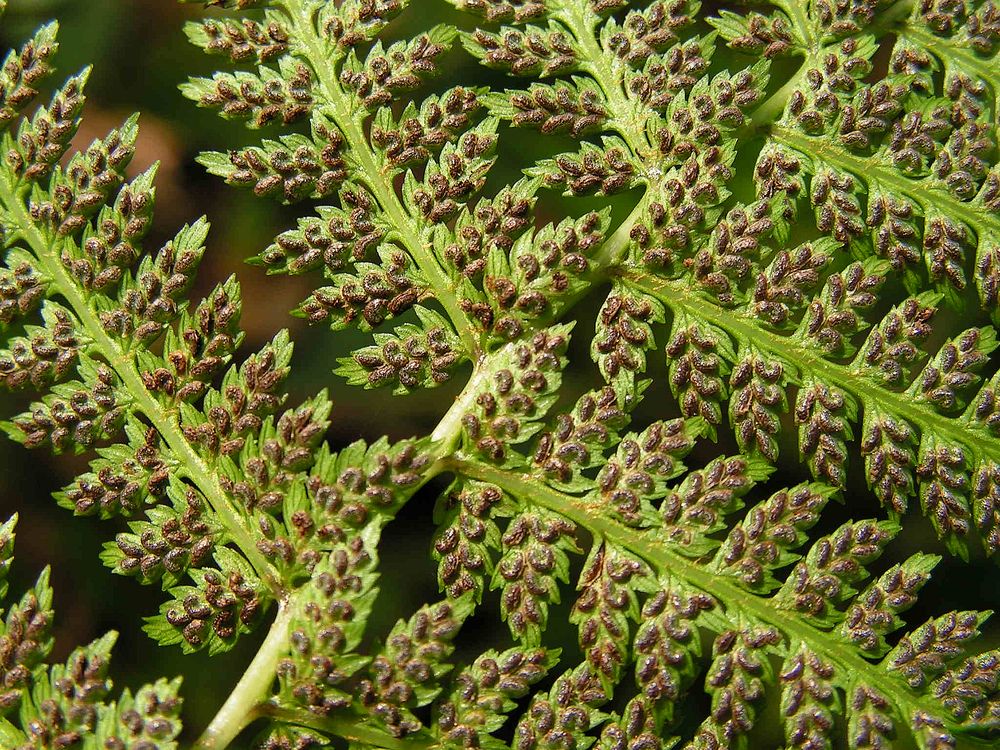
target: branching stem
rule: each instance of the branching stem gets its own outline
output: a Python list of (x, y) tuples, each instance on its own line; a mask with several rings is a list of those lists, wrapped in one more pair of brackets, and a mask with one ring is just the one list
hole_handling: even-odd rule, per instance
[(474, 405), (474, 400), (479, 394), (484, 381), (492, 371), (483, 364), (489, 358), (485, 356), (476, 361), (472, 376), (468, 381), (460, 394), (433, 431), (431, 437), (432, 441), (439, 444), (438, 450), (444, 456), (453, 449), (460, 433), (462, 419)]
[[(967, 44), (956, 44), (953, 39), (938, 36), (930, 32), (927, 28), (913, 23), (900, 32), (900, 36), (914, 42), (919, 46), (927, 50), (940, 59), (959, 63), (962, 69), (973, 73), (985, 81), (990, 81), (995, 78), (998, 64), (997, 54), (990, 58), (986, 58), (976, 54), (971, 46)], [(1000, 92), (994, 91), (994, 96), (1000, 96)]]
[(281, 601), (276, 616), (264, 641), (256, 655), (220, 710), (194, 745), (192, 750), (223, 750), (236, 738), (245, 727), (258, 717), (261, 705), (267, 696), (274, 681), (278, 662), (288, 649), (290, 625), (294, 608), (289, 601)]
[[(773, 94), (752, 113), (747, 124), (739, 135), (748, 135), (777, 121), (782, 114), (790, 96), (800, 86), (807, 71), (820, 63), (822, 47), (814, 37), (812, 27), (803, 11), (805, 4), (794, 0), (787, 0), (787, 2), (776, 1), (774, 4), (783, 9), (808, 41), (807, 47), (800, 50), (805, 58), (799, 69)], [(884, 33), (908, 15), (912, 11), (913, 0), (898, 0), (893, 5), (879, 12), (878, 16), (870, 26), (870, 32), (875, 34)]]
[(792, 366), (801, 373), (812, 373), (824, 381), (856, 397), (860, 402), (881, 405), (887, 412), (916, 424), (932, 427), (934, 434), (944, 436), (950, 441), (967, 446), (975, 462), (986, 459), (1000, 464), (1000, 442), (981, 440), (959, 419), (941, 414), (927, 403), (914, 400), (911, 396), (886, 389), (869, 380), (861, 370), (828, 360), (815, 350), (790, 337), (771, 332), (759, 326), (754, 318), (742, 312), (723, 309), (701, 296), (682, 280), (655, 279), (622, 271), (622, 276), (630, 285), (659, 299), (671, 307), (726, 330), (735, 339), (753, 346)]
[(555, 15), (564, 23), (586, 55), (581, 64), (583, 69), (601, 88), (614, 115), (610, 124), (622, 137), (639, 159), (647, 158), (650, 147), (645, 128), (646, 118), (639, 116), (636, 108), (623, 89), (622, 83), (624, 79), (623, 70), (628, 65), (615, 55), (606, 51), (600, 44), (594, 31), (600, 19), (588, 3), (579, 2), (570, 4), (556, 11)]
[(601, 273), (601, 277), (606, 277), (608, 269), (616, 266), (622, 259), (631, 241), (631, 234), (636, 225), (644, 219), (651, 193), (647, 190), (633, 208), (629, 215), (618, 227), (612, 235), (605, 240), (593, 258), (594, 265)]
[(787, 15), (800, 40), (804, 45), (804, 52), (808, 55), (816, 53), (819, 49), (820, 43), (816, 35), (815, 25), (808, 17), (808, 3), (801, 0), (773, 0), (773, 4), (784, 11)]
[(804, 154), (816, 154), (822, 162), (863, 177), (866, 181), (885, 186), (917, 203), (925, 212), (937, 211), (958, 219), (980, 232), (994, 232), (1000, 234), (1000, 215), (986, 211), (973, 203), (961, 201), (954, 197), (936, 177), (917, 179), (902, 177), (898, 171), (882, 162), (878, 155), (874, 157), (859, 156), (829, 139), (813, 138), (789, 127), (775, 125), (771, 130), (771, 138)]
[(181, 430), (176, 412), (163, 406), (146, 387), (135, 361), (105, 330), (97, 314), (61, 261), (59, 241), (51, 242), (39, 230), (24, 204), (24, 192), (28, 186), (13, 183), (6, 178), (4, 171), (0, 169), (0, 201), (7, 210), (7, 215), (31, 249), (51, 283), (70, 307), (96, 351), (116, 373), (134, 400), (136, 406), (157, 430), (179, 461), (178, 471), (195, 485), (204, 496), (225, 528), (230, 539), (237, 545), (276, 598), (281, 595), (283, 588), (280, 576), (270, 563), (259, 551), (239, 512), (221, 488), (215, 472), (194, 449)]
[(481, 345), (475, 327), (461, 306), (457, 286), (440, 265), (429, 242), (418, 223), (402, 203), (389, 177), (378, 165), (364, 132), (365, 113), (352, 108), (351, 103), (340, 86), (334, 59), (325, 41), (317, 32), (314, 17), (316, 6), (311, 3), (293, 3), (286, 9), (292, 29), (291, 37), (301, 45), (303, 55), (312, 67), (323, 99), (332, 111), (333, 117), (347, 142), (347, 148), (357, 162), (359, 179), (367, 186), (388, 218), (392, 233), (409, 252), (417, 266), (427, 279), (435, 296), (450, 317), (469, 357), (475, 361), (481, 352)]
[(781, 116), (791, 95), (802, 83), (802, 79), (808, 69), (816, 64), (816, 57), (808, 55), (798, 70), (789, 79), (785, 84), (754, 110), (740, 134), (752, 134), (761, 128), (772, 124)]
[(641, 557), (667, 578), (677, 579), (710, 595), (724, 607), (724, 615), (735, 624), (738, 612), (744, 614), (749, 620), (766, 624), (785, 634), (789, 641), (804, 643), (824, 660), (840, 667), (836, 672), (852, 682), (859, 681), (894, 698), (907, 718), (919, 710), (934, 715), (940, 707), (925, 696), (913, 694), (903, 682), (860, 656), (851, 648), (789, 611), (771, 605), (768, 599), (747, 592), (734, 581), (670, 550), (667, 544), (659, 542), (651, 531), (635, 529), (618, 523), (579, 499), (549, 488), (534, 476), (500, 469), (469, 459), (455, 457), (448, 466), (458, 474), (494, 484), (525, 502), (551, 510), (572, 521), (592, 533)]

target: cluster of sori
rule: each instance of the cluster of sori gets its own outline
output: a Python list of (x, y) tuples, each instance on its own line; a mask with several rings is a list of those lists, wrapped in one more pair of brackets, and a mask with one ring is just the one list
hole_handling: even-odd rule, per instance
[[(197, 220), (155, 252), (143, 248), (154, 208), (153, 170), (127, 178), (137, 132), (136, 119), (69, 156), (82, 109), (85, 75), (72, 78), (28, 115), (56, 48), (54, 26), (44, 27), (0, 69), (0, 236), (7, 256), (0, 274), (0, 384), (40, 392), (39, 400), (3, 426), (25, 446), (95, 453), (90, 468), (57, 497), (71, 511), (125, 523), (103, 553), (114, 571), (163, 588), (166, 601), (145, 628), (158, 643), (215, 654), (270, 621), (261, 649), (195, 747), (220, 750), (252, 724), (264, 750), (299, 750), (339, 738), (360, 749), (631, 750), (747, 748), (776, 716), (787, 748), (948, 748), (993, 741), (1000, 729), (1000, 654), (972, 644), (989, 613), (955, 610), (921, 623), (904, 619), (939, 558), (923, 551), (890, 565), (878, 560), (917, 503), (950, 555), (1000, 552), (1000, 376), (991, 360), (1000, 312), (1000, 166), (997, 162), (1000, 8), (993, 0), (784, 0), (707, 12), (694, 0), (449, 0), (452, 23), (423, 29), (415, 0), (220, 0), (225, 10), (188, 25), (188, 37), (228, 69), (182, 86), (190, 100), (269, 135), (244, 147), (200, 156), (207, 171), (261, 198), (296, 206), (299, 218), (251, 260), (269, 271), (317, 278), (296, 312), (310, 322), (371, 337), (333, 370), (352, 385), (404, 394), (466, 378), (432, 435), (331, 449), (325, 441), (331, 407), (325, 392), (290, 406), (283, 388), (293, 352), (286, 332), (240, 362), (240, 285), (231, 277), (198, 302), (186, 298), (203, 253), (208, 223)], [(12, 747), (172, 750), (180, 733), (178, 683), (163, 681), (109, 700), (108, 637), (73, 653), (66, 665), (49, 664), (52, 597), (44, 575), (0, 626), (0, 741)], [(380, 534), (402, 506), (433, 478), (450, 477), (435, 509), (431, 548), (442, 596), (380, 634), (367, 626), (378, 595)], [(489, 179), (501, 139), (516, 143), (524, 128), (555, 136), (553, 154), (525, 166), (523, 179), (496, 188)], [(591, 349), (596, 387), (570, 394), (570, 338), (586, 334), (571, 309), (600, 294)], [(509, 91), (470, 80), (430, 94), (425, 82), (461, 52), (513, 77)], [(493, 596), (511, 637), (476, 656), (462, 638), (463, 623)], [(820, 517), (859, 471), (874, 501), (836, 529)], [(578, 570), (568, 621), (579, 633), (575, 660), (547, 625)], [(631, 415), (651, 387), (672, 412), (638, 425)], [(779, 460), (800, 485), (762, 490)], [(660, 350), (667, 383), (645, 379), (648, 356)], [(13, 521), (0, 529), (0, 572), (10, 563)], [(731, 434), (739, 451), (713, 456), (705, 441)]]

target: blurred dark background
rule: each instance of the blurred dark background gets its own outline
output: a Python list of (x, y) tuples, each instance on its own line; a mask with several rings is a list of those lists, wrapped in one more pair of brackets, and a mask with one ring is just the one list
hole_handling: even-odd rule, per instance
[[(288, 314), (318, 280), (270, 276), (243, 263), (310, 208), (304, 204), (289, 208), (251, 197), (206, 174), (193, 160), (202, 149), (222, 150), (258, 140), (269, 132), (250, 133), (183, 98), (176, 87), (190, 75), (210, 75), (215, 61), (187, 43), (182, 24), (203, 14), (202, 7), (162, 0), (13, 0), (0, 26), (0, 50), (20, 44), (40, 22), (57, 17), (61, 24), (58, 80), (92, 63), (84, 123), (77, 140), (82, 146), (118, 124), (134, 110), (143, 113), (134, 172), (160, 161), (155, 228), (146, 245), (154, 250), (182, 224), (205, 213), (214, 224), (195, 297), (233, 273), (239, 274), (244, 296), (245, 353), (257, 348), (282, 327), (290, 328), (297, 347), (289, 386), (292, 404), (323, 387), (330, 389), (335, 404), (330, 439), (337, 447), (358, 438), (403, 437), (429, 433), (465, 380), (463, 371), (446, 387), (405, 397), (391, 397), (388, 392), (350, 390), (331, 374), (337, 358), (366, 343), (362, 335), (309, 328)], [(162, 595), (158, 590), (112, 574), (97, 560), (103, 542), (120, 529), (111, 522), (73, 518), (49, 497), (87, 467), (84, 459), (26, 451), (5, 438), (0, 440), (0, 518), (17, 511), (21, 517), (14, 591), (20, 593), (45, 565), (51, 565), (56, 593), (57, 633), (56, 659), (111, 628), (121, 632), (113, 672), (117, 685), (134, 687), (159, 676), (185, 675), (187, 739), (206, 725), (252, 657), (260, 637), (246, 637), (236, 649), (205, 664), (205, 656), (183, 657), (179, 651), (156, 647), (138, 628), (139, 618), (156, 613)], [(438, 596), (434, 565), (428, 553), (433, 529), (431, 510), (444, 480), (425, 489), (387, 530), (383, 550), (383, 588), (372, 633), (387, 633), (393, 621)], [(886, 558), (886, 565), (921, 549), (946, 555), (909, 621), (916, 623), (951, 608), (989, 608), (1000, 592), (995, 566), (974, 550), (971, 567), (947, 556), (925, 520), (913, 513)], [(501, 139), (500, 159), (486, 192), (513, 180), (536, 158), (571, 148), (569, 141), (516, 134)], [(599, 289), (572, 313), (577, 320), (565, 405), (598, 382), (588, 354), (594, 316), (604, 296)], [(662, 349), (650, 355), (650, 375), (655, 381), (637, 415), (637, 426), (678, 414), (667, 384)], [(850, 517), (878, 516), (877, 504), (863, 484), (861, 460), (855, 451), (851, 456), (853, 482), (846, 505), (833, 505), (822, 525), (831, 530)], [(485, 643), (502, 648), (509, 644), (494, 594), (466, 628), (477, 636), (464, 642), (459, 658), (474, 655)], [(399, 38), (438, 19), (467, 23), (442, 0), (415, 0), (390, 32)], [(476, 68), (465, 54), (458, 50), (445, 58), (446, 74), (430, 87), (439, 91), (458, 81), (482, 80), (502, 89), (504, 80)], [(798, 462), (794, 427), (789, 424), (781, 444), (785, 464), (761, 493), (809, 478)], [(724, 427), (718, 445), (704, 441), (688, 463), (695, 467), (736, 446)], [(566, 618), (568, 601), (554, 610), (549, 643), (575, 643)], [(542, 218), (559, 219), (567, 203), (547, 194), (539, 205)], [(22, 396), (0, 396), (0, 413), (8, 415), (28, 404)], [(741, 152), (738, 174), (751, 175), (756, 150), (751, 146)], [(625, 217), (635, 196), (625, 195), (614, 203), (615, 222)], [(733, 186), (738, 198), (752, 199), (752, 188), (747, 178)], [(569, 210), (578, 214), (590, 206), (577, 200)], [(564, 653), (564, 665), (574, 658), (572, 647)], [(997, 640), (997, 629), (988, 627), (990, 641)], [(766, 746), (779, 738), (761, 738)], [(657, 332), (661, 346), (667, 332)]]

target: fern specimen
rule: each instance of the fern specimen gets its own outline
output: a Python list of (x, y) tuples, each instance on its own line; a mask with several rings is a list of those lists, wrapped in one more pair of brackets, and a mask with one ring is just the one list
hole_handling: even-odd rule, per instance
[[(270, 135), (241, 149), (200, 157), (209, 171), (264, 198), (303, 205), (299, 220), (253, 259), (270, 272), (324, 276), (297, 311), (313, 322), (371, 332), (371, 343), (340, 361), (335, 373), (352, 384), (404, 394), (468, 374), (463, 390), (430, 436), (333, 450), (323, 442), (331, 407), (324, 393), (290, 408), (282, 390), (292, 353), (287, 333), (238, 365), (240, 286), (231, 278), (191, 308), (186, 299), (208, 226), (196, 221), (154, 254), (142, 249), (154, 201), (152, 170), (125, 183), (136, 120), (65, 160), (81, 112), (84, 75), (71, 79), (32, 115), (24, 115), (55, 51), (55, 27), (45, 27), (3, 66), (0, 190), (5, 248), (3, 384), (40, 391), (42, 400), (5, 425), (26, 446), (97, 452), (91, 469), (58, 497), (72, 511), (127, 521), (103, 556), (115, 571), (164, 588), (167, 601), (145, 629), (159, 643), (215, 653), (270, 620), (263, 646), (195, 747), (220, 749), (261, 718), (260, 746), (276, 750), (341, 738), (358, 746), (569, 748), (750, 747), (758, 739), (767, 702), (777, 706), (787, 747), (953, 747), (992, 743), (1000, 726), (1000, 659), (972, 643), (989, 612), (949, 611), (922, 624), (903, 620), (939, 558), (925, 552), (882, 568), (877, 562), (916, 499), (950, 552), (967, 557), (970, 538), (992, 555), (1000, 544), (999, 375), (990, 375), (1000, 267), (1000, 166), (996, 163), (999, 9), (993, 1), (787, 2), (710, 13), (684, 0), (454, 0), (456, 22), (396, 40), (390, 22), (408, 6), (401, 0), (235, 0), (239, 15), (213, 15), (187, 29), (193, 43), (227, 59), (227, 71), (184, 85), (187, 97)], [(26, 622), (51, 605), (44, 577), (27, 603), (11, 609), (2, 639), (4, 740), (13, 747), (176, 747), (178, 684), (162, 682), (106, 704), (106, 638), (62, 668), (41, 665), (49, 645)], [(378, 594), (380, 532), (421, 486), (445, 475), (431, 547), (442, 595), (373, 640), (365, 625)], [(569, 137), (576, 148), (527, 166), (524, 179), (494, 190), (487, 185), (500, 137), (516, 139), (518, 127)], [(604, 384), (572, 399), (563, 384), (578, 301), (604, 295), (590, 349)], [(426, 95), (422, 87), (456, 44), (486, 65), (529, 80), (503, 92), (469, 84)], [(451, 659), (463, 625), (484, 598), (497, 596), (511, 639), (458, 666)], [(859, 469), (884, 510), (881, 519), (850, 520), (827, 535), (813, 532), (825, 507)], [(648, 390), (647, 357), (661, 348), (680, 416), (636, 425), (630, 415)], [(615, 221), (609, 206), (547, 221), (538, 206), (553, 189), (575, 196), (635, 192), (630, 216)], [(813, 480), (768, 494), (757, 488), (778, 462), (783, 420), (798, 429), (799, 458)], [(574, 557), (582, 564), (569, 620), (578, 629), (579, 660), (550, 638), (549, 610), (566, 592)], [(741, 452), (687, 468), (682, 462), (699, 441), (731, 429)], [(711, 705), (701, 712), (688, 697), (701, 683)], [(753, 159), (751, 190), (736, 177)], [(855, 442), (864, 466), (849, 466)]]

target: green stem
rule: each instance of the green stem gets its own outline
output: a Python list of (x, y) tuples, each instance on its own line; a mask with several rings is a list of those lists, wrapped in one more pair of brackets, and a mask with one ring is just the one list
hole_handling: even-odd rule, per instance
[(210, 724), (195, 743), (192, 750), (224, 750), (260, 713), (260, 706), (267, 696), (274, 681), (278, 662), (288, 649), (290, 625), (294, 608), (287, 600), (279, 603), (276, 617), (263, 643), (242, 677)]
[(816, 54), (821, 46), (816, 34), (815, 25), (808, 16), (808, 3), (804, 0), (772, 0), (772, 4), (784, 11), (788, 17), (804, 46), (803, 50), (807, 56)]
[(816, 65), (816, 58), (811, 54), (806, 56), (801, 66), (796, 72), (785, 84), (754, 110), (743, 127), (742, 133), (751, 134), (763, 127), (770, 125), (780, 118), (792, 93), (801, 86), (803, 77), (808, 70)]
[(898, 393), (879, 386), (854, 367), (830, 361), (798, 339), (774, 333), (760, 327), (756, 319), (742, 311), (723, 309), (701, 296), (684, 280), (653, 279), (643, 275), (623, 271), (622, 275), (630, 285), (657, 298), (676, 312), (681, 311), (726, 331), (738, 342), (750, 344), (793, 366), (798, 372), (815, 374), (819, 379), (855, 396), (860, 403), (877, 404), (887, 412), (916, 424), (924, 425), (931, 432), (957, 444), (965, 445), (976, 460), (987, 459), (1000, 464), (1000, 441), (988, 441), (978, 438), (961, 420), (941, 414), (931, 406), (905, 393)]
[(885, 33), (903, 21), (912, 13), (916, 0), (897, 0), (894, 4), (884, 10), (880, 10), (872, 24), (866, 29), (866, 33), (874, 34), (877, 37), (881, 34)]
[[(743, 129), (745, 133), (751, 133), (778, 120), (782, 114), (792, 92), (802, 85), (802, 80), (808, 70), (818, 65), (821, 59), (821, 45), (812, 38), (811, 26), (803, 12), (805, 3), (791, 0), (787, 2), (773, 2), (788, 14), (794, 25), (808, 32), (811, 46), (803, 50), (805, 59), (800, 67), (787, 82), (752, 113), (748, 123)], [(914, 0), (898, 0), (892, 6), (881, 11), (866, 32), (876, 35), (886, 32), (911, 13)]]
[(407, 250), (432, 287), (434, 295), (449, 315), (470, 358), (475, 360), (481, 352), (481, 343), (472, 322), (461, 307), (457, 285), (440, 265), (430, 243), (424, 241), (422, 229), (417, 221), (402, 203), (390, 179), (378, 165), (364, 132), (365, 113), (354, 107), (340, 86), (334, 58), (323, 37), (317, 32), (313, 16), (316, 6), (312, 3), (285, 4), (291, 25), (290, 35), (302, 48), (303, 56), (311, 65), (318, 82), (321, 96), (332, 111), (333, 116), (347, 143), (346, 149), (357, 162), (356, 174), (369, 189), (390, 221), (391, 230)]
[(957, 200), (935, 177), (926, 177), (918, 180), (904, 177), (877, 155), (873, 157), (857, 156), (828, 138), (807, 136), (792, 127), (774, 125), (770, 132), (772, 139), (806, 154), (817, 156), (819, 161), (853, 173), (869, 183), (877, 183), (913, 200), (926, 212), (933, 211), (944, 213), (959, 219), (980, 233), (990, 231), (1000, 233), (1000, 215), (986, 211), (972, 203)]
[(431, 439), (438, 444), (438, 451), (443, 455), (451, 451), (454, 447), (461, 430), (461, 420), (471, 410), (485, 380), (494, 371), (485, 364), (489, 358), (483, 355), (475, 364), (475, 368), (472, 375), (457, 398), (432, 432)]
[[(307, 727), (336, 736), (386, 750), (425, 750), (432, 745), (416, 736), (401, 740), (369, 724), (367, 718), (349, 715), (321, 717), (302, 709), (279, 707), (269, 699), (269, 690), (274, 681), (279, 660), (289, 651), (290, 633), (294, 613), (298, 610), (296, 596), (303, 591), (304, 587), (292, 592), (280, 602), (277, 614), (261, 647), (228, 698), (191, 750), (223, 750), (255, 719), (267, 717), (283, 722)], [(433, 449), (437, 455), (437, 461), (422, 475), (419, 483), (413, 490), (414, 494), (445, 469), (444, 458), (454, 450), (457, 431), (450, 439), (443, 438)], [(435, 434), (441, 431), (440, 425)]]
[(283, 586), (280, 575), (257, 548), (253, 537), (243, 522), (241, 515), (222, 489), (215, 472), (196, 451), (183, 434), (175, 410), (164, 407), (146, 387), (133, 357), (108, 334), (80, 287), (61, 262), (59, 240), (51, 242), (42, 234), (28, 212), (19, 191), (27, 187), (11, 183), (0, 170), (0, 199), (7, 210), (7, 215), (30, 247), (52, 285), (67, 302), (95, 348), (116, 373), (131, 396), (135, 405), (157, 430), (181, 465), (181, 471), (201, 492), (225, 528), (229, 537), (238, 547), (276, 597), (281, 595)]
[(633, 101), (625, 92), (622, 85), (627, 64), (615, 55), (606, 51), (600, 44), (594, 31), (600, 19), (587, 2), (576, 2), (558, 9), (551, 14), (563, 22), (585, 54), (581, 67), (599, 86), (603, 92), (610, 109), (614, 114), (610, 122), (611, 126), (620, 134), (640, 163), (649, 157), (650, 146), (645, 127), (648, 116), (639, 116)]
[(836, 673), (847, 681), (858, 680), (890, 697), (905, 699), (895, 701), (898, 707), (907, 709), (903, 717), (907, 720), (919, 710), (933, 716), (940, 712), (940, 706), (926, 696), (913, 694), (905, 683), (860, 656), (850, 647), (789, 611), (772, 606), (769, 599), (749, 593), (730, 578), (711, 571), (702, 565), (674, 552), (651, 531), (632, 528), (612, 520), (576, 498), (549, 488), (537, 477), (503, 470), (471, 460), (456, 458), (451, 460), (449, 468), (459, 474), (493, 484), (526, 502), (552, 510), (586, 529), (593, 534), (634, 553), (668, 577), (678, 579), (708, 594), (723, 605), (729, 621), (737, 621), (736, 613), (742, 613), (750, 620), (767, 624), (785, 635), (792, 642), (801, 641), (826, 661), (839, 667)]
[[(987, 58), (977, 55), (969, 45), (956, 44), (955, 40), (937, 36), (930, 32), (927, 27), (919, 24), (911, 24), (900, 31), (900, 37), (916, 44), (931, 52), (934, 56), (948, 63), (958, 63), (959, 67), (976, 75), (984, 81), (989, 82), (995, 79), (1000, 61), (997, 55)], [(994, 85), (994, 96), (1000, 94)]]
[(257, 715), (285, 723), (305, 727), (355, 743), (370, 746), (384, 750), (430, 750), (440, 744), (427, 735), (410, 735), (404, 738), (398, 738), (369, 724), (365, 724), (353, 719), (334, 715), (323, 717), (305, 710), (284, 708), (269, 703), (258, 707)]
[(602, 279), (607, 277), (607, 271), (621, 262), (631, 242), (631, 234), (636, 225), (644, 219), (650, 197), (650, 191), (647, 190), (631, 211), (628, 217), (621, 223), (613, 234), (604, 241), (592, 259), (594, 264), (599, 271)]

